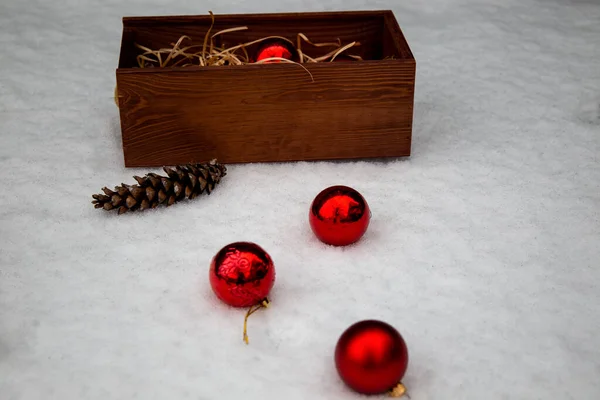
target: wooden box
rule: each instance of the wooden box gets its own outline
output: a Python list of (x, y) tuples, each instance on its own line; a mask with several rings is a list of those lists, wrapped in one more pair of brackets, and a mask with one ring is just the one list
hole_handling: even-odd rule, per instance
[(335, 41), (339, 38), (343, 43), (361, 42), (351, 53), (362, 56), (364, 61), (303, 63), (314, 79), (300, 65), (284, 63), (252, 64), (235, 66), (139, 68), (135, 57), (140, 53), (135, 43), (152, 48), (169, 47), (184, 34), (201, 43), (211, 23), (211, 16), (125, 17), (119, 64), (116, 73), (117, 84), (116, 95), (120, 116), (125, 167), (148, 167), (206, 161), (215, 158), (224, 163), (233, 163), (344, 159), (410, 156), (416, 62), (391, 10), (306, 13), (216, 15), (213, 31), (247, 25), (247, 30), (222, 34), (222, 40), (235, 45), (273, 35), (284, 36), (295, 42), (300, 31), (313, 42)]

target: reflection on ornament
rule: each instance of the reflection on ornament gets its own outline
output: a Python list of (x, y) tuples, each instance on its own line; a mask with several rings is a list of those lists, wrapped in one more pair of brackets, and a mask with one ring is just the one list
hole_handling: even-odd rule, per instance
[[(279, 39), (272, 39), (264, 42), (259, 48), (256, 54), (256, 61), (260, 61), (271, 58), (281, 58), (289, 60), (293, 60), (296, 58), (297, 52), (295, 48), (289, 43), (283, 40)], [(264, 63), (277, 63), (282, 62), (279, 60), (269, 60)]]

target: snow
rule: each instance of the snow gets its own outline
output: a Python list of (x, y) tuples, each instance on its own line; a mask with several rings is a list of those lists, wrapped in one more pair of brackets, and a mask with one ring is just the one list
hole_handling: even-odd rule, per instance
[[(340, 333), (357, 320), (377, 317), (394, 325), (408, 342), (411, 363), (404, 381), (413, 400), (598, 399), (600, 394), (600, 5), (596, 0), (458, 0), (402, 1), (384, 0), (146, 1), (3, 1), (0, 5), (0, 264), (0, 399), (358, 399), (338, 378), (333, 363), (333, 349)], [(235, 165), (211, 196), (146, 213), (119, 216), (92, 209), (90, 195), (150, 170), (123, 168), (117, 110), (112, 99), (120, 41), (122, 16), (327, 10), (393, 9), (417, 60), (413, 155), (406, 160)], [(213, 296), (208, 283), (208, 263), (221, 246), (237, 240), (256, 241), (272, 255), (278, 271), (269, 309), (254, 313), (249, 322), (250, 346), (242, 343), (243, 310), (227, 308)], [(320, 190), (336, 183), (359, 189), (372, 207), (373, 219), (365, 239), (350, 248), (329, 248), (311, 234), (307, 218), (309, 203)]]

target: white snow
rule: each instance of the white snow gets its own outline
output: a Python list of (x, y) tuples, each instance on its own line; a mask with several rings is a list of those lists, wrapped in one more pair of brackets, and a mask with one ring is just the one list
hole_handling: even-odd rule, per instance
[[(0, 386), (1, 400), (63, 399), (360, 399), (340, 382), (333, 364), (333, 349), (341, 332), (359, 319), (378, 318), (393, 324), (409, 343), (410, 361), (405, 381), (413, 400), (599, 399), (600, 387), (600, 2), (592, 0), (455, 0), (403, 1), (383, 0), (145, 1), (2, 1), (0, 7)], [(212, 196), (146, 213), (118, 216), (92, 209), (90, 199), (101, 187), (133, 182), (132, 175), (150, 171), (123, 168), (117, 110), (112, 99), (120, 43), (121, 16), (326, 10), (393, 9), (417, 60), (413, 156), (395, 161), (235, 165)], [(253, 315), (249, 321), (250, 346), (242, 342), (243, 311), (220, 304), (210, 290), (207, 273), (210, 259), (222, 245), (239, 240), (254, 240), (270, 252), (277, 266), (277, 280), (271, 297), (272, 306)], [(373, 219), (366, 237), (355, 246), (339, 249), (320, 244), (310, 232), (307, 217), (309, 203), (320, 190), (336, 183), (359, 189), (372, 207)]]

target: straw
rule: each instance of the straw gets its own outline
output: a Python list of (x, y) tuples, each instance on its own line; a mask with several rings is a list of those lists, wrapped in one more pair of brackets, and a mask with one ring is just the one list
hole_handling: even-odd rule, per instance
[[(193, 42), (189, 36), (183, 35), (168, 48), (153, 49), (136, 43), (136, 47), (142, 51), (136, 58), (139, 68), (166, 67), (209, 66), (242, 65), (255, 63), (259, 64), (276, 61), (295, 64), (312, 63), (332, 61), (341, 54), (352, 48), (361, 45), (356, 41), (343, 45), (339, 39), (334, 42), (324, 42), (320, 43), (311, 41), (304, 33), (297, 33), (296, 43), (283, 36), (268, 36), (255, 40), (229, 47), (219, 47), (215, 45), (214, 40), (217, 36), (248, 29), (247, 25), (224, 29), (212, 34), (215, 23), (215, 16), (210, 10), (211, 24), (204, 37), (202, 45), (184, 44), (184, 42)], [(246, 47), (273, 39), (283, 40), (296, 48), (299, 58), (299, 62), (281, 58), (270, 58), (255, 62), (251, 59)], [(332, 51), (320, 57), (311, 57), (301, 48), (303, 42), (315, 47), (332, 47)], [(362, 60), (361, 56), (347, 54), (351, 59)]]

